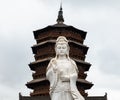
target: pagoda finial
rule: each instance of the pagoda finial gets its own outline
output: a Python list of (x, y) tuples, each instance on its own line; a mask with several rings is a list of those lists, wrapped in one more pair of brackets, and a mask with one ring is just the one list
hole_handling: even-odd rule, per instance
[(64, 21), (62, 8), (62, 2), (61, 0), (60, 9), (58, 13), (57, 23), (59, 24), (63, 24)]

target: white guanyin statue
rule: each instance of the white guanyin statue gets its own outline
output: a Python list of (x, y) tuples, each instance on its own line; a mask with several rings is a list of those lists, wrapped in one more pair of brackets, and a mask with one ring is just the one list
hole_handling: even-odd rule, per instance
[(78, 69), (76, 65), (75, 61), (72, 60), (69, 56), (69, 52), (70, 48), (68, 44), (68, 40), (63, 36), (59, 36), (56, 41), (55, 48), (56, 53), (56, 57), (52, 59), (51, 60), (49, 64), (48, 65), (46, 72), (46, 76), (50, 83), (50, 94), (51, 100), (85, 100), (81, 94), (79, 92), (76, 86), (76, 81), (78, 77)]

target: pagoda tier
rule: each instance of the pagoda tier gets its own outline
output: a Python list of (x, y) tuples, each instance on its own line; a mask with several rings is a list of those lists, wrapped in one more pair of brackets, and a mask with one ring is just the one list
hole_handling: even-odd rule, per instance
[(90, 63), (85, 62), (85, 58), (88, 50), (88, 47), (83, 44), (86, 36), (86, 32), (83, 31), (75, 28), (72, 26), (68, 26), (64, 24), (54, 24), (56, 25), (48, 26), (40, 30), (34, 31), (34, 37), (36, 40), (36, 44), (32, 46), (32, 50), (35, 58), (35, 61), (30, 63), (29, 65), (30, 69), (34, 71), (33, 75), (32, 73), (33, 79), (33, 80), (27, 83), (27, 87), (33, 89), (33, 92), (29, 94), (32, 96), (47, 95), (49, 94), (49, 83), (46, 79), (46, 69), (50, 60), (54, 57), (55, 57), (55, 49), (54, 51), (55, 46), (55, 42), (58, 36), (65, 36), (69, 41), (70, 51), (69, 56), (70, 54), (70, 58), (72, 58), (76, 63), (79, 71), (78, 76), (77, 85), (78, 89), (81, 93), (83, 96), (87, 96), (87, 93), (85, 93), (85, 90), (90, 89), (93, 85), (92, 83), (87, 81), (86, 79), (87, 75), (85, 72), (88, 71), (91, 65)]
[[(80, 30), (72, 26), (70, 26), (63, 24), (57, 24), (49, 26), (48, 26), (42, 29), (35, 31), (34, 32), (34, 38), (36, 39), (37, 43), (41, 43), (42, 41), (53, 40), (57, 38), (59, 36), (64, 34), (65, 38), (66, 36), (68, 40), (70, 39), (71, 40), (75, 40), (76, 42), (83, 43), (84, 39), (85, 39), (86, 35), (87, 32)], [(49, 34), (48, 32), (49, 30)]]
[[(27, 87), (35, 90), (34, 91), (34, 92), (29, 95), (33, 96), (40, 95), (40, 94), (43, 95), (49, 94), (48, 90), (49, 92), (49, 82), (50, 81), (46, 80), (45, 76), (44, 78), (35, 79), (27, 83)], [(92, 84), (89, 82), (83, 79), (78, 79), (77, 81), (77, 85), (78, 89), (83, 96), (86, 96), (87, 94), (87, 92), (86, 94), (84, 90), (89, 89), (92, 87)]]
[[(39, 68), (40, 70), (43, 69), (46, 66), (47, 66), (51, 58), (52, 59), (52, 57), (46, 58), (46, 59), (37, 60), (38, 61), (32, 62), (29, 65), (30, 66), (31, 70), (35, 71), (38, 70)], [(77, 64), (78, 70), (86, 72), (85, 71), (88, 71), (91, 65), (90, 63), (84, 62), (85, 61), (79, 60), (79, 59), (75, 59), (73, 58), (73, 60), (75, 60), (76, 64)], [(43, 68), (42, 67), (43, 67)], [(41, 69), (40, 68), (41, 68)], [(45, 70), (46, 70), (46, 69)]]
[[(55, 49), (54, 51), (55, 45), (55, 40), (47, 40), (47, 41), (39, 43), (39, 44), (33, 46), (32, 49), (32, 50), (35, 55), (35, 60), (43, 59), (50, 56), (51, 55), (53, 57), (55, 57)], [(69, 40), (70, 50), (70, 57), (77, 58), (78, 59), (85, 60), (85, 56), (87, 52), (88, 48), (88, 47), (78, 42)]]

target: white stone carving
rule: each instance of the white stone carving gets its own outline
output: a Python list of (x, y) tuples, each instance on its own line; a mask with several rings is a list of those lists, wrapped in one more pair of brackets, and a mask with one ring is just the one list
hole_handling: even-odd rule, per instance
[(52, 59), (51, 60), (49, 63), (48, 68), (47, 66), (46, 76), (50, 83), (50, 94), (51, 100), (85, 100), (81, 94), (79, 92), (76, 86), (76, 81), (78, 77), (78, 69), (76, 65), (75, 61), (72, 60), (69, 56), (69, 52), (70, 48), (68, 44), (68, 40), (63, 36), (59, 36), (56, 41), (55, 49), (56, 53), (56, 57)]

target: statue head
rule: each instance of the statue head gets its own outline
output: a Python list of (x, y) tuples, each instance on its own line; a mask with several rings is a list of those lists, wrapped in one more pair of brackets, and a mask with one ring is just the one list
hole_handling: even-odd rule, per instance
[(65, 55), (68, 59), (69, 55), (69, 52), (70, 48), (68, 44), (68, 39), (67, 41), (66, 37), (62, 36), (59, 36), (56, 41), (55, 48), (56, 53), (56, 57), (60, 56), (61, 54), (62, 56)]

